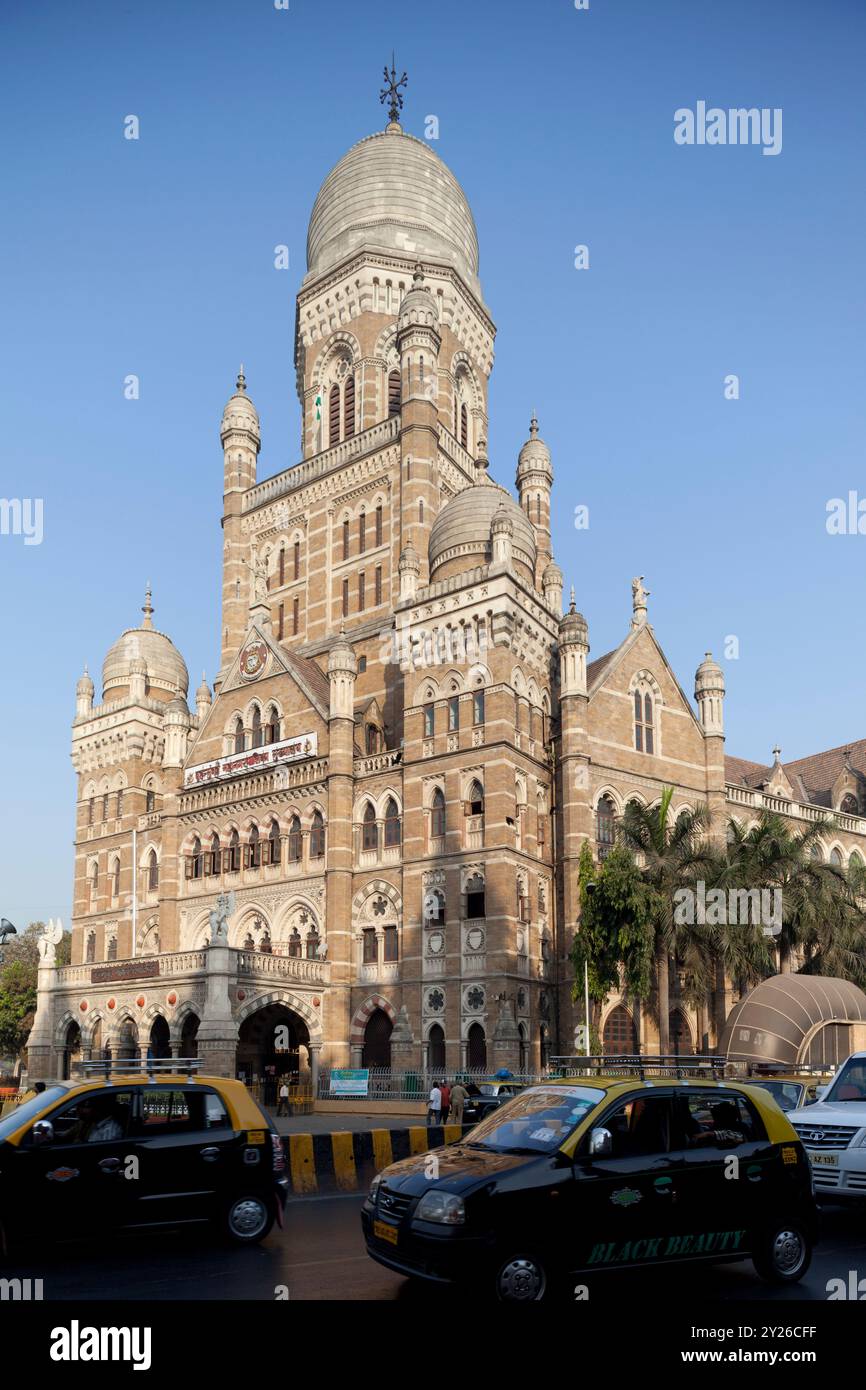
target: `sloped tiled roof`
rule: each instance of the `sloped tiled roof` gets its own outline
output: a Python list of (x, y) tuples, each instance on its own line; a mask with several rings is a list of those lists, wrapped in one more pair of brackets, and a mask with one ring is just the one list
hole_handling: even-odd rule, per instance
[(290, 671), (294, 671), (316, 698), (318, 702), (324, 709), (326, 719), (330, 706), (330, 683), (327, 676), (312, 658), (297, 656), (286, 648), (281, 646), (280, 651), (282, 657)]
[(619, 648), (615, 649), (591, 662), (587, 666), (587, 688), (591, 687), (595, 681), (602, 676), (611, 662), (618, 652)]
[[(804, 802), (815, 805), (831, 807), (832, 803), (832, 789), (847, 763), (866, 780), (866, 738), (851, 743), (781, 764), (795, 794)], [(763, 765), (736, 757), (725, 756), (726, 780), (734, 784), (758, 788), (771, 777), (772, 765)]]

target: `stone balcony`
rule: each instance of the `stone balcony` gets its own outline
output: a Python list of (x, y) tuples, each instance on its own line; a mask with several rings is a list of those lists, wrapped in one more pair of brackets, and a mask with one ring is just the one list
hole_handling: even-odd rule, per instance
[[(170, 953), (163, 953), (123, 960), (91, 962), (57, 968), (56, 983), (60, 989), (115, 983), (120, 984), (158, 978), (164, 979), (202, 975), (207, 971), (207, 949)], [(275, 979), (291, 980), (310, 985), (323, 987), (331, 983), (331, 963), (325, 960), (291, 957), (252, 951), (232, 950), (233, 964), (238, 977), (271, 981)]]

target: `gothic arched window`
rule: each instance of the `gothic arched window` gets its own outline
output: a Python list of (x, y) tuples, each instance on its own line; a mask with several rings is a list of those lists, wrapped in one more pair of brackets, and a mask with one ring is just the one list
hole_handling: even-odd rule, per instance
[(847, 793), (842, 799), (839, 810), (845, 814), (858, 815), (858, 804), (856, 796), (851, 793)]
[(157, 890), (159, 881), (159, 864), (157, 855), (155, 849), (151, 849), (147, 861), (147, 891), (152, 892)]
[(234, 753), (240, 753), (244, 751), (245, 738), (244, 733), (243, 723), (240, 717), (236, 720), (234, 734)]
[(191, 852), (187, 862), (187, 878), (197, 879), (201, 877), (203, 869), (201, 840), (196, 836), (193, 841)]
[(86, 944), (85, 957), (85, 963), (93, 963), (95, 959), (95, 951), (96, 941), (95, 932), (92, 931), (88, 933)]
[(432, 839), (445, 837), (446, 829), (446, 802), (444, 792), (438, 787), (434, 790), (431, 800), (430, 832)]
[(117, 958), (117, 938), (115, 934), (109, 938), (107, 945), (106, 958), (109, 961), (115, 961)]
[(384, 826), (384, 844), (386, 848), (399, 846), (401, 839), (401, 824), (399, 811), (397, 804), (393, 798), (389, 798), (385, 809)]
[(355, 380), (353, 375), (349, 375), (344, 386), (344, 422), (343, 437), (348, 438), (354, 435), (355, 431)]
[(288, 955), (293, 958), (299, 958), (302, 954), (302, 941), (299, 932), (295, 926), (290, 934), (288, 944)]
[(399, 413), (401, 408), (401, 377), (399, 369), (393, 369), (388, 376), (388, 414), (389, 418)]
[(233, 828), (230, 838), (228, 854), (228, 871), (233, 873), (239, 871), (240, 867), (240, 840), (238, 830)]
[(113, 862), (111, 874), (111, 895), (112, 899), (116, 899), (119, 895), (120, 887), (120, 860), (116, 858)]
[(256, 748), (261, 747), (263, 740), (262, 722), (261, 713), (258, 705), (254, 705), (252, 713), (251, 728), (252, 734), (251, 747)]
[(297, 863), (301, 861), (302, 855), (302, 842), (301, 823), (298, 816), (294, 815), (291, 819), (289, 828), (287, 856), (290, 863)]
[(280, 720), (276, 707), (271, 706), (268, 712), (267, 721), (265, 728), (265, 741), (268, 743), (274, 743), (279, 741), (280, 737)]
[(333, 446), (340, 441), (340, 388), (336, 383), (330, 388), (329, 399), (329, 446)]
[(470, 816), (480, 816), (484, 814), (484, 792), (482, 784), (476, 779), (471, 783), (468, 794), (466, 814)]
[(362, 850), (367, 851), (376, 851), (378, 847), (378, 829), (375, 810), (371, 803), (367, 802), (364, 810), (362, 824)]
[(637, 688), (634, 693), (635, 739), (635, 747), (637, 751), (643, 751), (652, 756), (654, 749), (654, 712), (652, 695)]
[(468, 414), (466, 404), (462, 403), (460, 407), (460, 443), (464, 449), (468, 449)]
[(324, 821), (321, 813), (317, 809), (312, 816), (310, 839), (310, 858), (320, 858), (324, 856), (325, 850), (325, 842)]
[(221, 856), (219, 835), (214, 831), (211, 836), (210, 845), (210, 849), (206, 871), (211, 876), (215, 876), (219, 874), (221, 865), (220, 861)]
[(615, 808), (611, 799), (604, 795), (598, 802), (596, 810), (596, 832), (597, 854), (598, 860), (602, 861), (606, 858), (613, 846), (615, 838)]
[(271, 864), (275, 864), (280, 862), (281, 854), (281, 841), (279, 823), (275, 819), (271, 824), (268, 837), (268, 855), (267, 862)]

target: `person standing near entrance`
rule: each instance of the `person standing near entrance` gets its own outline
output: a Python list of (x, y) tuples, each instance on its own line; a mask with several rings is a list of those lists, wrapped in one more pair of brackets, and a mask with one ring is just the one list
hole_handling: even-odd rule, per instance
[(277, 1109), (277, 1116), (284, 1115), (289, 1116), (289, 1086), (284, 1078), (279, 1089), (279, 1101)]
[(433, 1125), (439, 1125), (441, 1116), (441, 1091), (438, 1082), (434, 1082), (429, 1095), (427, 1119), (428, 1126)]
[(461, 1081), (457, 1080), (450, 1089), (450, 1115), (451, 1123), (462, 1126), (463, 1120), (464, 1105), (469, 1093)]
[(444, 1126), (448, 1121), (451, 1093), (451, 1088), (448, 1084), (447, 1079), (442, 1081), (440, 1086), (441, 1104), (441, 1121)]

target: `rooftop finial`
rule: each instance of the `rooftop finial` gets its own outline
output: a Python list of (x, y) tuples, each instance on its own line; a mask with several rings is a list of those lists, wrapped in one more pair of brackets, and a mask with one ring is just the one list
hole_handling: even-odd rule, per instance
[(573, 584), (570, 588), (570, 603), (569, 612), (574, 613), (576, 610), (575, 589)]
[(774, 759), (774, 762), (779, 762), (780, 760), (781, 749), (779, 745), (776, 745), (772, 751)]
[(533, 407), (530, 425), (530, 437), (535, 440), (538, 436), (538, 423), (536, 410)]
[(236, 384), (236, 390), (241, 393), (246, 394), (246, 382), (245, 380), (243, 362), (240, 366)]
[(389, 125), (399, 127), (399, 116), (403, 103), (403, 97), (398, 88), (408, 85), (408, 79), (405, 71), (400, 79), (396, 81), (396, 71), (394, 54), (392, 50), (392, 65), (390, 74), (386, 63), (384, 70), (384, 79), (387, 86), (380, 92), (380, 102), (384, 103), (387, 99), (389, 103)]
[(153, 612), (151, 583), (148, 579), (146, 589), (145, 603), (142, 608), (144, 615), (143, 627), (148, 629), (152, 627), (152, 616)]

